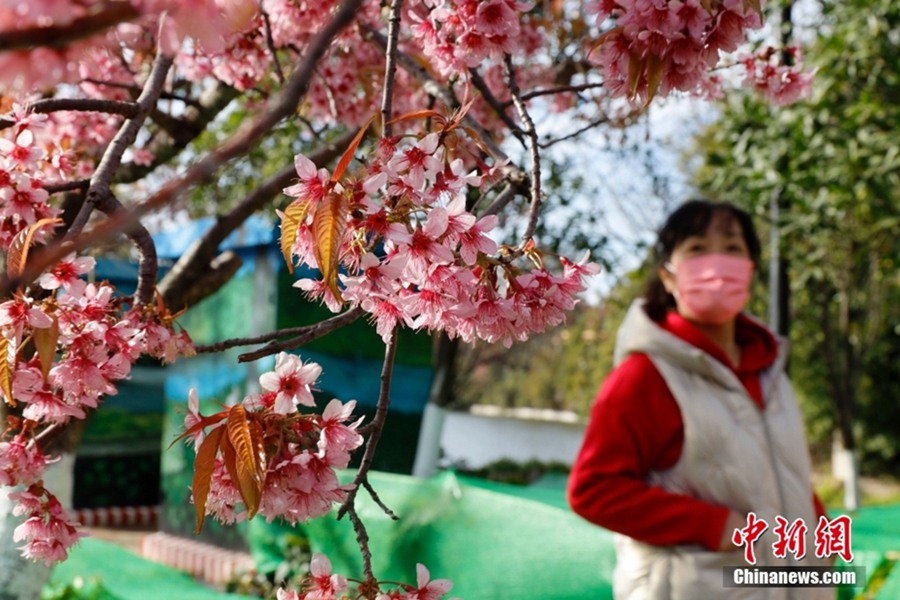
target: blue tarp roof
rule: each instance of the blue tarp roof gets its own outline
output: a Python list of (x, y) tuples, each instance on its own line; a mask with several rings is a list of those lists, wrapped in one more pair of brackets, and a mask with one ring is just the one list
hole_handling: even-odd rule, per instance
[[(191, 245), (213, 226), (215, 217), (203, 217), (190, 222), (185, 226), (154, 234), (153, 238), (160, 261), (160, 276), (164, 275), (172, 262), (184, 254)], [(219, 247), (220, 250), (252, 250), (260, 247), (269, 246), (276, 250), (278, 235), (278, 228), (273, 222), (261, 216), (253, 215), (244, 224), (225, 239)], [(106, 257), (98, 257), (95, 271), (96, 280), (108, 280), (125, 293), (132, 293), (138, 274), (138, 267), (135, 261), (120, 258)]]
[[(175, 259), (179, 257), (214, 224), (215, 217), (204, 217), (192, 221), (184, 227), (157, 233), (153, 237), (159, 257)], [(274, 244), (277, 240), (277, 226), (270, 220), (258, 215), (253, 215), (239, 228), (226, 238), (224, 242), (219, 246), (220, 250), (250, 248)]]

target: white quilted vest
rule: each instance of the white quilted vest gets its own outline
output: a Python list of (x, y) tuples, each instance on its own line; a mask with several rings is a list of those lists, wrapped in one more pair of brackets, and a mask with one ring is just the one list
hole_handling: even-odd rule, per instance
[[(684, 443), (681, 456), (673, 468), (649, 473), (648, 482), (668, 490), (732, 508), (743, 515), (751, 511), (770, 525), (754, 545), (757, 565), (795, 566), (799, 564), (821, 566), (826, 564), (815, 557), (813, 533), (817, 522), (812, 497), (810, 464), (799, 407), (784, 371), (785, 341), (779, 340), (778, 360), (763, 374), (761, 382), (766, 409), (760, 411), (735, 374), (718, 360), (666, 331), (651, 321), (637, 301), (630, 309), (617, 337), (616, 364), (630, 352), (646, 352), (664, 379), (679, 406), (684, 423)], [(700, 546), (650, 546), (623, 535), (617, 535), (617, 564), (613, 581), (616, 600), (823, 600), (835, 597), (832, 588), (736, 588), (723, 586), (723, 567), (728, 566), (748, 567), (741, 549), (725, 553), (709, 551)], [(775, 517), (781, 515), (791, 522), (801, 517), (807, 526), (807, 555), (800, 564), (789, 551), (786, 558), (776, 558), (773, 553)]]

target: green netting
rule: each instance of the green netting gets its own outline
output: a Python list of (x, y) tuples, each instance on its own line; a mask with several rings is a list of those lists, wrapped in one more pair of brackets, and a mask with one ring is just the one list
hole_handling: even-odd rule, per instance
[[(565, 501), (565, 474), (549, 474), (531, 486), (509, 485), (446, 473), (429, 480), (372, 472), (369, 479), (385, 503), (400, 516), (400, 521), (391, 521), (365, 494), (361, 494), (360, 514), (369, 531), (375, 571), (381, 579), (413, 580), (415, 562), (426, 563), (434, 577), (449, 577), (455, 584), (452, 594), (466, 600), (611, 598), (611, 578), (615, 560), (611, 533), (588, 524), (570, 512)], [(900, 551), (900, 506), (866, 507), (853, 514), (852, 543), (854, 551), (853, 566), (863, 567), (868, 578), (892, 555)], [(361, 561), (351, 524), (328, 517), (310, 522), (302, 527), (314, 550), (328, 554), (337, 571), (355, 577), (361, 572)], [(261, 571), (273, 571), (283, 553), (285, 531), (297, 531), (256, 520), (249, 525), (250, 545)], [(900, 567), (889, 573), (875, 596), (865, 596), (879, 600), (900, 599)], [(840, 600), (856, 599), (862, 587), (839, 589)]]
[(897, 600), (900, 596), (900, 567), (895, 566), (891, 571), (876, 595), (874, 600)]
[[(416, 562), (424, 563), (436, 578), (450, 578), (455, 582), (451, 595), (469, 600), (538, 599), (575, 600), (612, 598), (610, 578), (615, 559), (611, 533), (588, 524), (567, 510), (541, 502), (500, 492), (502, 485), (476, 487), (462, 482), (451, 472), (428, 480), (383, 473), (370, 473), (370, 481), (382, 499), (400, 518), (394, 522), (362, 492), (357, 508), (369, 532), (375, 572), (383, 580), (414, 581)], [(313, 550), (327, 553), (337, 572), (357, 577), (361, 572), (361, 561), (352, 527), (346, 519), (339, 522), (329, 516), (304, 525)], [(277, 556), (261, 551), (260, 543), (274, 544), (277, 538), (264, 523), (255, 521), (251, 524), (251, 549), (264, 561), (277, 560)]]
[[(900, 551), (900, 505), (866, 507), (849, 514), (853, 518), (851, 532), (854, 555), (853, 566), (865, 567), (867, 577), (871, 577), (890, 555), (896, 556)], [(900, 596), (900, 568), (894, 567), (874, 597), (877, 600), (897, 600)], [(840, 598), (854, 598), (859, 589), (851, 590), (841, 590)]]
[(125, 551), (119, 546), (97, 539), (85, 538), (73, 549), (68, 560), (55, 566), (47, 591), (53, 590), (77, 580), (95, 581), (103, 589), (102, 600), (246, 600), (250, 597), (218, 592), (203, 585), (187, 574), (143, 559)]

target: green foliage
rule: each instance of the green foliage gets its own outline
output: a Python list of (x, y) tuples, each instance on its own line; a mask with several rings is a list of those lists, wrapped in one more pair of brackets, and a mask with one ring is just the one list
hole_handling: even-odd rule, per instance
[(824, 2), (818, 40), (806, 55), (818, 70), (812, 99), (784, 109), (775, 109), (749, 97), (734, 98), (722, 106), (722, 117), (697, 140), (704, 162), (695, 175), (704, 192), (740, 203), (767, 221), (771, 198), (777, 198), (782, 208), (780, 227), (783, 254), (789, 261), (792, 279), (792, 370), (813, 434), (823, 441), (834, 425), (843, 426), (844, 437), (857, 434), (867, 466), (883, 469), (900, 465), (900, 438), (887, 429), (888, 416), (896, 415), (898, 332), (893, 329), (900, 320), (900, 238), (900, 156), (896, 144), (900, 107), (895, 100), (900, 94), (900, 6), (891, 0)]
[(41, 600), (119, 600), (119, 598), (108, 591), (103, 585), (100, 579), (93, 577), (87, 579), (80, 577), (76, 577), (72, 582), (58, 585), (51, 584), (45, 587), (41, 595)]

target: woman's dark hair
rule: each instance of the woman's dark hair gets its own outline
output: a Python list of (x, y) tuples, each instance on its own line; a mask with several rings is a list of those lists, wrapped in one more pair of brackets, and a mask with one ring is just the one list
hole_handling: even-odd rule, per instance
[(724, 202), (715, 202), (704, 199), (693, 199), (684, 203), (670, 215), (658, 233), (657, 242), (653, 249), (653, 269), (646, 287), (644, 297), (644, 309), (650, 318), (658, 322), (664, 320), (666, 313), (676, 306), (674, 297), (667, 292), (658, 274), (659, 268), (669, 260), (673, 251), (681, 242), (690, 237), (703, 235), (716, 214), (724, 213), (729, 220), (735, 220), (740, 224), (745, 242), (752, 261), (758, 266), (760, 258), (761, 246), (751, 216), (745, 211), (730, 203)]

